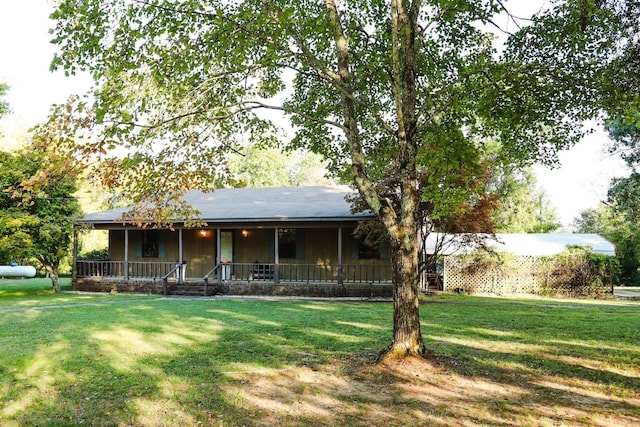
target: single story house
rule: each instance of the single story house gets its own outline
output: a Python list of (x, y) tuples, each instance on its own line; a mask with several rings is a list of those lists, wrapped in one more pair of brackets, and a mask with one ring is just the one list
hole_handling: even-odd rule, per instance
[(594, 253), (614, 257), (616, 253), (615, 245), (598, 234), (557, 233), (539, 234), (496, 234), (494, 238), (487, 236), (482, 245), (499, 256), (472, 259), (468, 256), (479, 248), (479, 244), (468, 244), (469, 239), (464, 235), (449, 235), (441, 233), (432, 233), (427, 237), (425, 251), (428, 255), (437, 252), (440, 260), (439, 265), (440, 289), (446, 291), (459, 291), (478, 294), (486, 293), (503, 295), (518, 294), (540, 294), (544, 295), (583, 294), (594, 293), (598, 295), (612, 293), (612, 284), (605, 281), (596, 289), (585, 290), (563, 284), (548, 260), (571, 247), (587, 247)]
[(353, 213), (347, 198), (353, 191), (347, 186), (310, 186), (304, 187), (219, 189), (209, 193), (189, 190), (184, 197), (185, 201), (199, 211), (206, 225), (200, 228), (187, 228), (184, 221), (175, 223), (172, 228), (138, 228), (118, 220), (128, 208), (121, 208), (90, 214), (78, 220), (78, 224), (93, 230), (108, 230), (108, 260), (79, 260), (74, 256), (73, 289), (92, 291), (128, 291), (201, 294), (208, 295), (215, 293), (346, 296), (388, 296), (392, 294), (391, 266), (388, 247), (371, 247), (354, 237), (354, 231), (359, 222), (376, 218), (370, 212)]

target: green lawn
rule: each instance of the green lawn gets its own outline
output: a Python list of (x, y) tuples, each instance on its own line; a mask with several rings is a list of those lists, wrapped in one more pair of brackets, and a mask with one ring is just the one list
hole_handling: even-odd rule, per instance
[(640, 287), (638, 286), (624, 286), (620, 287), (616, 287), (615, 289), (620, 290), (637, 291), (640, 292)]
[(45, 280), (15, 281), (0, 280), (0, 425), (184, 426), (199, 425), (341, 425), (345, 426), (444, 425), (637, 425), (640, 421), (640, 302), (605, 301), (517, 300), (446, 296), (427, 298), (422, 305), (423, 332), (431, 355), (425, 360), (411, 359), (396, 363), (372, 364), (376, 354), (391, 340), (392, 304), (374, 303), (216, 299), (170, 299), (140, 295), (85, 295), (66, 292), (54, 296)]
[(107, 294), (90, 294), (88, 293), (78, 294), (71, 292), (71, 278), (60, 278), (60, 284), (63, 292), (56, 294), (51, 291), (52, 287), (49, 279), (4, 279), (0, 278), (0, 310), (18, 310), (31, 307), (37, 307), (41, 309), (53, 306), (72, 304), (75, 305), (84, 303), (87, 304), (103, 302), (113, 302), (125, 300), (157, 298), (159, 296), (153, 296), (130, 294), (119, 294), (115, 295)]

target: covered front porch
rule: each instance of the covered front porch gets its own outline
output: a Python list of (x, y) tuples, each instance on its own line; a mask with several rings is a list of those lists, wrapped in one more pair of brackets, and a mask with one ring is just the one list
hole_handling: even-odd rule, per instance
[[(379, 291), (392, 295), (392, 271), (389, 245), (384, 243), (368, 244), (354, 234), (355, 229), (362, 221), (376, 221), (376, 216), (369, 212), (354, 212), (350, 201), (355, 195), (348, 186), (313, 186), (309, 187), (286, 187), (218, 189), (212, 192), (189, 191), (181, 199), (200, 213), (199, 218), (181, 218), (170, 228), (154, 228), (154, 224), (148, 224), (146, 229), (137, 228), (121, 220), (128, 208), (117, 208), (87, 215), (76, 222), (86, 229), (108, 231), (108, 258), (103, 260), (78, 260), (74, 250), (73, 285), (78, 290), (122, 291), (170, 293), (177, 289), (192, 290), (207, 295), (211, 293), (298, 294), (318, 295), (328, 290), (332, 294), (349, 295), (352, 289), (366, 296)], [(197, 219), (206, 225), (196, 229), (184, 226)]]
[(247, 224), (233, 228), (229, 224), (216, 228), (161, 230), (145, 230), (109, 225), (109, 260), (74, 260), (73, 281), (75, 290), (111, 292), (131, 291), (136, 292), (193, 295), (236, 294), (332, 296), (390, 296), (392, 292), (392, 270), (387, 248), (382, 247), (374, 248), (366, 245), (353, 236), (354, 224), (288, 224), (284, 227), (269, 227)]

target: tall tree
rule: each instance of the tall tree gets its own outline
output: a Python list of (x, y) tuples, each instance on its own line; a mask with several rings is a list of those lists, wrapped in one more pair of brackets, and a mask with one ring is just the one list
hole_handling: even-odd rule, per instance
[[(9, 88), (7, 84), (3, 83), (0, 82), (0, 118), (1, 118), (9, 112), (9, 106), (7, 102), (3, 99), (6, 94), (7, 93)], [(2, 131), (0, 128), (0, 138), (3, 136)]]
[(8, 104), (3, 98), (6, 94), (7, 93), (9, 88), (7, 84), (3, 83), (0, 83), (0, 118), (6, 114), (9, 110), (9, 106)]
[(620, 213), (626, 214), (630, 218), (637, 218), (640, 211), (640, 173), (637, 172), (640, 165), (640, 104), (635, 112), (619, 116), (609, 121), (606, 127), (612, 140), (611, 152), (619, 154), (629, 167), (631, 172), (628, 177), (617, 177), (612, 180), (608, 194), (609, 199), (613, 204), (614, 209)]
[(610, 112), (606, 128), (613, 141), (611, 151), (619, 154), (631, 170), (630, 176), (613, 178), (608, 193), (608, 207), (603, 213), (601, 208), (597, 213), (603, 228), (602, 233), (616, 244), (621, 261), (623, 280), (629, 283), (637, 283), (640, 279), (637, 266), (640, 265), (640, 242), (638, 213), (640, 213), (640, 174), (637, 169), (640, 164), (640, 96), (639, 92), (640, 82), (640, 42), (638, 27), (640, 20), (640, 10), (636, 7), (620, 7), (623, 12), (621, 20), (625, 33), (625, 43), (621, 44), (619, 53), (613, 62), (612, 71), (621, 86), (627, 89), (620, 94), (617, 107)]
[(492, 178), (491, 187), (499, 199), (499, 205), (492, 215), (496, 232), (505, 233), (546, 233), (555, 231), (561, 226), (555, 209), (552, 205), (543, 189), (539, 188), (535, 177), (530, 169), (517, 170), (506, 168), (495, 174)]
[(282, 152), (275, 148), (269, 148), (250, 145), (240, 152), (232, 154), (228, 162), (229, 173), (233, 186), (240, 187), (263, 187), (290, 186), (292, 179), (292, 172), (289, 167), (291, 160), (291, 156)]
[[(617, 83), (608, 69), (624, 40), (620, 8), (637, 7), (637, 0), (566, 0), (526, 21), (506, 13), (515, 26), (530, 24), (509, 35), (503, 52), (494, 49), (495, 15), (506, 12), (504, 2), (492, 0), (342, 0), (296, 0), (194, 1), (148, 0), (62, 0), (52, 16), (56, 21), (54, 40), (62, 49), (51, 65), (71, 73), (82, 68), (92, 73), (97, 83), (94, 106), (81, 99), (60, 108), (49, 126), (67, 134), (58, 139), (65, 153), (103, 157), (104, 182), (124, 184), (134, 202), (152, 196), (160, 213), (187, 188), (207, 185), (225, 172), (220, 162), (240, 132), (258, 140), (271, 137), (274, 124), (257, 110), (279, 111), (288, 116), (297, 134), (292, 144), (325, 156), (333, 172), (347, 174), (369, 209), (377, 215), (389, 238), (394, 275), (394, 333), (389, 355), (421, 354), (424, 350), (419, 317), (417, 263), (420, 202), (428, 199), (436, 217), (462, 210), (468, 196), (463, 185), (482, 178), (482, 161), (487, 139), (499, 140), (505, 162), (555, 161), (555, 152), (579, 140), (582, 121), (599, 113), (617, 93)], [(72, 124), (101, 133), (79, 148)], [(394, 173), (394, 204), (379, 185), (391, 169)], [(109, 154), (115, 147), (126, 147), (131, 153), (125, 157)], [(417, 185), (424, 170), (440, 170), (443, 174), (426, 173), (428, 185)]]
[(0, 260), (10, 261), (36, 259), (49, 274), (54, 292), (60, 292), (58, 270), (60, 263), (70, 252), (70, 245), (73, 234), (73, 217), (79, 215), (79, 205), (73, 195), (75, 188), (74, 180), (61, 173), (48, 175), (44, 182), (26, 191), (24, 183), (41, 179), (43, 157), (39, 156), (37, 148), (27, 151), (12, 153), (6, 153), (0, 157), (0, 235)]
[(256, 145), (248, 145), (239, 152), (235, 152), (230, 155), (227, 165), (229, 174), (228, 183), (235, 187), (266, 187), (307, 185), (330, 182), (323, 175), (323, 167), (322, 162), (315, 153), (293, 152), (284, 152), (276, 147), (264, 147)]
[[(619, 113), (608, 122), (606, 127), (612, 140), (611, 152), (616, 153), (625, 161), (631, 172), (628, 176), (623, 176), (612, 179), (608, 192), (608, 205), (596, 211), (582, 212), (577, 224), (583, 229), (590, 225), (597, 226), (596, 231), (615, 243), (620, 261), (622, 275), (621, 280), (623, 284), (637, 284), (640, 280), (638, 269), (640, 265), (640, 189), (640, 174), (638, 170), (640, 163), (640, 102)], [(636, 52), (635, 61), (636, 65), (640, 65), (640, 56)]]
[(640, 281), (640, 230), (636, 219), (627, 215), (622, 211), (610, 205), (602, 204), (596, 209), (588, 209), (580, 212), (580, 216), (575, 219), (573, 225), (578, 232), (585, 233), (598, 233), (616, 245), (616, 255), (620, 263), (620, 277), (615, 277), (616, 283), (627, 285), (637, 285)]

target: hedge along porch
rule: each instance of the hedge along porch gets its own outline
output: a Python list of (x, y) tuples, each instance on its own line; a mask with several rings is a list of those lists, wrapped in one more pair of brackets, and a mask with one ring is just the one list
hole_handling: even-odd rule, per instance
[(611, 271), (596, 271), (580, 253), (567, 251), (571, 248), (585, 248), (597, 256), (612, 259), (616, 254), (615, 245), (597, 234), (496, 234), (495, 239), (489, 238), (484, 243), (493, 253), (482, 251), (472, 245), (468, 246), (458, 243), (466, 240), (459, 236), (434, 233), (427, 238), (427, 252), (432, 254), (438, 242), (446, 242), (440, 249), (440, 255), (443, 261), (443, 290), (480, 294), (510, 295), (517, 294), (528, 294), (550, 296), (576, 296), (597, 297), (613, 295)]
[[(359, 221), (373, 219), (370, 213), (352, 213), (345, 197), (351, 193), (348, 187), (296, 187), (292, 188), (222, 189), (210, 193), (188, 192), (184, 199), (201, 212), (207, 227), (190, 230), (177, 223), (174, 230), (133, 228), (114, 221), (126, 210), (119, 209), (88, 215), (78, 222), (92, 228), (109, 230), (109, 260), (75, 261), (73, 286), (80, 290), (108, 290), (108, 284), (112, 288), (136, 290), (136, 285), (143, 291), (157, 291), (159, 282), (165, 277), (171, 283), (198, 285), (207, 282), (222, 284), (295, 284), (376, 285), (375, 293), (391, 294), (391, 270), (388, 247), (373, 248), (363, 244), (352, 235)], [(236, 286), (237, 292), (246, 292)], [(370, 287), (364, 293), (373, 293)]]

